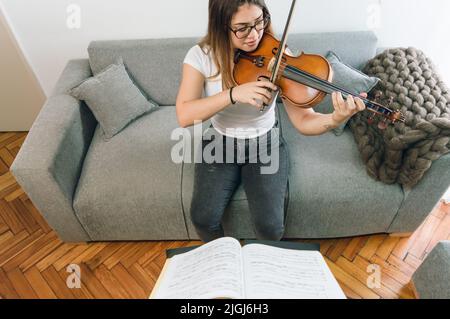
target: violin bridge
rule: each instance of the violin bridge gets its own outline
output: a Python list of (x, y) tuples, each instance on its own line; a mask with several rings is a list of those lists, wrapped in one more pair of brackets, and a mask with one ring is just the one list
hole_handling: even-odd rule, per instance
[(268, 66), (267, 70), (270, 72), (272, 72), (273, 68), (274, 68), (275, 58), (273, 57), (268, 64)]

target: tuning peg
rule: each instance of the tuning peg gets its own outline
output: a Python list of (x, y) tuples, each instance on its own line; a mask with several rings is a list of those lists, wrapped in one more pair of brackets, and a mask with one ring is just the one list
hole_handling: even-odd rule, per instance
[(374, 98), (376, 102), (380, 102), (381, 98), (383, 94), (383, 92), (379, 90), (378, 89), (375, 93)]
[(388, 104), (389, 108), (393, 102), (394, 98), (395, 97), (390, 96)]
[(376, 114), (374, 113), (373, 112), (370, 116), (370, 117), (367, 118), (367, 121), (369, 125), (373, 124), (374, 120)]
[(386, 129), (387, 127), (387, 122), (386, 124), (387, 119), (385, 118), (382, 119), (384, 120), (379, 121), (378, 126), (379, 129), (382, 130)]

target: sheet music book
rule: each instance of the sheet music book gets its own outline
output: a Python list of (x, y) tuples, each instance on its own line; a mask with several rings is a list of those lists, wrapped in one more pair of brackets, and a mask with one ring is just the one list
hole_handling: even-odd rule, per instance
[(275, 299), (283, 298), (293, 299), (346, 299), (345, 295), (329, 269), (319, 250), (319, 245), (290, 242), (261, 241), (253, 240), (244, 241), (242, 246), (237, 239), (230, 237), (223, 237), (199, 246), (178, 248), (166, 251), (167, 260), (155, 286), (149, 298), (154, 299)]

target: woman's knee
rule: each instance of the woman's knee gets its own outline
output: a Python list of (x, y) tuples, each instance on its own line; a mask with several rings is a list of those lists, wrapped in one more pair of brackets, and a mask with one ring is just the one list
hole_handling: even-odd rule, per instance
[(218, 223), (215, 222), (210, 220), (198, 219), (192, 218), (192, 214), (191, 216), (191, 220), (200, 239), (205, 242), (205, 243), (210, 241), (224, 236), (224, 233), (223, 228), (220, 222)]
[(205, 230), (206, 231), (211, 231), (216, 230), (221, 228), (221, 222), (219, 221), (208, 219), (202, 219), (196, 218), (193, 216), (191, 216), (191, 219), (192, 223), (196, 228)]
[(256, 224), (255, 227), (256, 235), (257, 239), (262, 240), (269, 240), (278, 241), (283, 237), (284, 233), (285, 230), (284, 225), (276, 225), (260, 224)]
[(197, 205), (191, 205), (191, 211), (190, 218), (191, 216), (191, 221), (196, 228), (200, 228), (206, 230), (215, 230), (220, 228), (221, 222), (221, 214), (214, 211), (205, 207), (195, 206)]

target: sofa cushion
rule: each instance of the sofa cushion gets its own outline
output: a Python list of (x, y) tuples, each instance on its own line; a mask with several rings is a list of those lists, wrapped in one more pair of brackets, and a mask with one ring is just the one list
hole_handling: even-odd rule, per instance
[(91, 110), (103, 130), (105, 140), (108, 140), (118, 133), (128, 124), (135, 119), (143, 114), (155, 109), (158, 105), (152, 101), (148, 101), (146, 98), (131, 80), (128, 74), (121, 58), (120, 58), (113, 64), (112, 64), (93, 77), (86, 79), (76, 86), (68, 91), (69, 94), (80, 100), (84, 100)]
[(350, 129), (345, 127), (344, 133), (339, 137), (330, 132), (317, 136), (305, 136), (301, 134), (292, 126), (282, 104), (279, 108), (282, 121), (282, 134), (288, 146), (291, 165), (289, 177), (290, 192), (287, 216), (287, 226), (285, 237), (290, 238), (318, 238), (343, 237), (386, 232), (403, 200), (403, 191), (399, 185), (387, 185), (383, 183), (374, 181), (366, 172)]
[(107, 143), (101, 137), (101, 131), (98, 125), (85, 160), (74, 199), (74, 209), (78, 218), (90, 236), (92, 240), (142, 240), (187, 239), (187, 233), (181, 205), (181, 164), (175, 164), (171, 158), (171, 149), (175, 142), (171, 140), (171, 133), (174, 128), (178, 127), (174, 105), (159, 108), (133, 122)]
[(417, 292), (420, 299), (450, 299), (450, 287), (449, 283), (450, 279), (450, 241), (446, 240), (439, 241), (414, 273), (412, 279)]
[[(358, 95), (363, 92), (369, 93), (381, 79), (374, 77), (370, 77), (358, 70), (342, 62), (342, 61), (334, 52), (330, 51), (326, 57), (332, 67), (334, 74), (332, 83), (341, 88), (355, 95)], [(330, 93), (328, 94), (321, 103), (314, 108), (315, 111), (320, 113), (327, 114), (335, 112)], [(332, 130), (336, 136), (342, 135), (348, 120), (347, 120), (338, 127)]]
[[(110, 40), (94, 41), (90, 43), (88, 49), (90, 64), (94, 75), (98, 73), (121, 55), (129, 72), (136, 84), (140, 87), (155, 101), (160, 105), (175, 105), (181, 76), (183, 59), (190, 48), (200, 41), (200, 37), (190, 38), (149, 39), (135, 40)], [(374, 33), (370, 31), (361, 31), (357, 32), (307, 33), (298, 33), (290, 34), (288, 40), (289, 48), (295, 53), (302, 51), (324, 55), (331, 49), (338, 54), (344, 62), (356, 68), (360, 69), (368, 59), (372, 58), (375, 54), (377, 39)]]
[(181, 70), (182, 62), (187, 52), (194, 44), (198, 42), (199, 38), (171, 38), (167, 39), (124, 40), (92, 41), (88, 48), (90, 65), (94, 75), (98, 73), (107, 66), (112, 63), (120, 56), (122, 57), (132, 78), (137, 85), (141, 88), (156, 102), (160, 105), (168, 106), (175, 105), (179, 85), (181, 78)]

